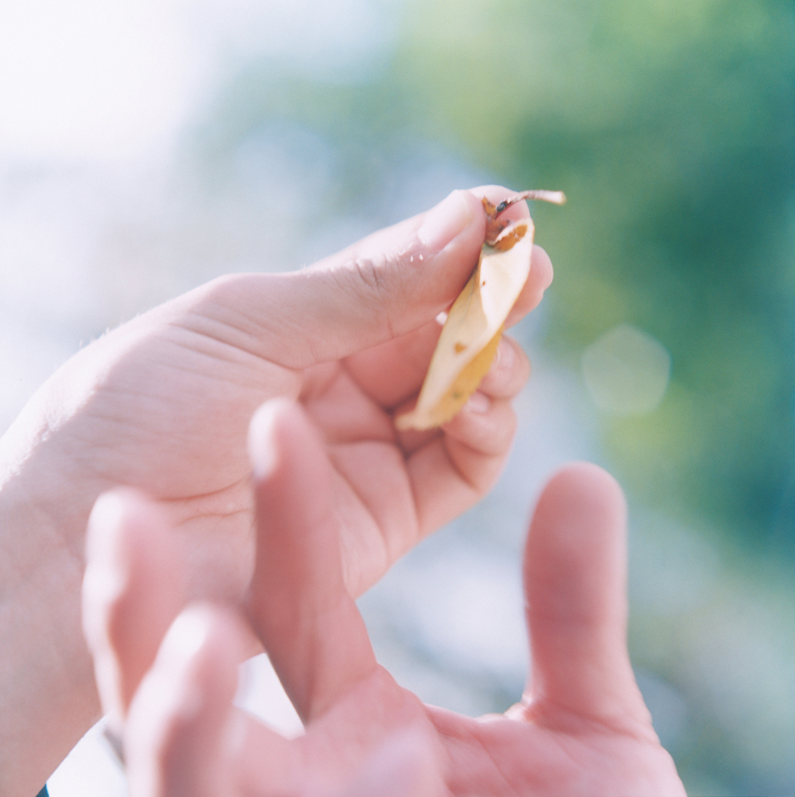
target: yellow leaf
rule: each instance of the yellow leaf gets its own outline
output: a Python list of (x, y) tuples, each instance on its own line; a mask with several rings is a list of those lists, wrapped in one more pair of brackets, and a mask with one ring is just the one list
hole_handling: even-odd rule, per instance
[(497, 218), (507, 207), (528, 197), (563, 202), (562, 194), (546, 192), (525, 192), (514, 196), (495, 206), (484, 199), (483, 204), (487, 214), (486, 241), (483, 245), (477, 267), (450, 310), (432, 358), (414, 410), (399, 416), (394, 420), (398, 429), (431, 429), (452, 420), (476, 389), (492, 364), (508, 314), (519, 296), (530, 272), (534, 228), (531, 218), (505, 223)]

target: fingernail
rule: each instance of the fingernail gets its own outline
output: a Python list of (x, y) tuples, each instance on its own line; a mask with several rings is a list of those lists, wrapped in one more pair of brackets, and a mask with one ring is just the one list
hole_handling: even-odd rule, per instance
[(210, 631), (212, 617), (203, 605), (195, 605), (186, 609), (177, 617), (168, 630), (161, 645), (158, 657), (159, 663), (174, 669), (181, 669), (192, 659), (205, 643)]
[(463, 191), (457, 190), (448, 195), (444, 200), (428, 212), (418, 232), (419, 240), (429, 249), (436, 252), (441, 250), (463, 230), (472, 220), (472, 212), (470, 204), (465, 196)]
[(255, 478), (260, 479), (266, 478), (275, 470), (277, 459), (277, 451), (274, 439), (274, 427), (277, 413), (284, 402), (277, 400), (271, 400), (260, 406), (254, 414), (250, 423), (248, 437), (248, 451)]
[(86, 540), (86, 559), (91, 564), (99, 564), (104, 567), (116, 565), (117, 546), (113, 531), (119, 526), (125, 513), (125, 507), (123, 499), (119, 492), (111, 491), (101, 495), (96, 501), (90, 515)]
[(490, 408), (491, 402), (488, 396), (481, 392), (477, 391), (467, 400), (466, 409), (470, 412), (481, 414), (486, 413)]
[(498, 346), (497, 355), (495, 366), (505, 369), (510, 369), (514, 364), (516, 360), (516, 354), (513, 348), (514, 347), (503, 338)]

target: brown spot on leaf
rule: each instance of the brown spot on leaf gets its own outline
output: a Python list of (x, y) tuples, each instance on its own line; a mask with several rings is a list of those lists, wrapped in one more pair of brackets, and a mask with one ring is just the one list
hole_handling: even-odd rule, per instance
[(508, 251), (526, 234), (528, 227), (527, 222), (518, 222), (506, 228), (495, 241), (491, 244), (494, 249), (501, 252)]

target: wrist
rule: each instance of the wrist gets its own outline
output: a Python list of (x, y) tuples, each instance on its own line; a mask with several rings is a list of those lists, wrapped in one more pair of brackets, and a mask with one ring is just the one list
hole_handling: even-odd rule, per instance
[(0, 662), (0, 794), (28, 796), (34, 794), (99, 714), (91, 662), (82, 636), (80, 616), (80, 592), (83, 568), (82, 539), (93, 498), (76, 473), (69, 474), (58, 451), (58, 443), (32, 420), (36, 414), (30, 406), (0, 441), (0, 649), (4, 650)]

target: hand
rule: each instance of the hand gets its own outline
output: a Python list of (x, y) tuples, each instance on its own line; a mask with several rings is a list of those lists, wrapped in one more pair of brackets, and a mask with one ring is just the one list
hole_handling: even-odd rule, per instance
[[(101, 499), (92, 517), (89, 561), (84, 592), (85, 622), (105, 706), (117, 731), (123, 734), (132, 797), (236, 795), (359, 795), (379, 793), (405, 797), (524, 795), (685, 795), (672, 760), (660, 745), (632, 673), (625, 641), (625, 506), (620, 489), (608, 474), (588, 464), (569, 465), (548, 483), (535, 510), (526, 548), (524, 571), (533, 672), (522, 700), (504, 715), (474, 719), (425, 705), (377, 664), (361, 617), (344, 585), (340, 538), (334, 519), (333, 468), (320, 438), (299, 409), (279, 402), (252, 429), (251, 449), (256, 475), (258, 546), (247, 619), (231, 609), (206, 604), (184, 607), (184, 594), (168, 575), (179, 571), (179, 552), (156, 506), (137, 494), (117, 494)], [(249, 621), (260, 636), (306, 728), (305, 735), (288, 741), (230, 705)]]
[[(244, 442), (252, 412), (266, 399), (280, 396), (300, 401), (319, 432), (333, 466), (332, 489), (343, 542), (345, 580), (351, 595), (359, 595), (414, 543), (477, 501), (493, 483), (505, 460), (515, 425), (509, 402), (526, 380), (528, 364), (518, 345), (506, 338), (498, 358), (469, 407), (441, 431), (396, 434), (391, 412), (414, 400), (440, 329), (435, 317), (451, 303), (476, 264), (486, 227), (480, 196), (497, 200), (509, 192), (491, 187), (453, 194), (433, 210), (378, 233), (308, 269), (294, 273), (234, 275), (221, 278), (130, 321), (79, 352), (39, 391), (0, 443), (0, 583), (13, 614), (0, 615), (0, 644), (6, 652), (0, 675), (0, 793), (32, 794), (99, 715), (90, 662), (79, 628), (79, 591), (83, 570), (83, 537), (90, 510), (98, 494), (119, 484), (131, 485), (156, 498), (188, 548), (186, 592), (189, 596), (238, 600), (250, 578), (253, 565), (253, 499)], [(530, 279), (508, 323), (515, 322), (536, 305), (551, 280), (551, 266), (543, 250), (535, 249)], [(505, 215), (526, 215), (523, 204)]]
[[(509, 404), (529, 374), (526, 360), (516, 343), (506, 339), (497, 363), (469, 410), (436, 434), (395, 434), (391, 412), (411, 401), (422, 381), (439, 328), (435, 316), (453, 300), (477, 261), (484, 234), (484, 216), (478, 198), (483, 192), (497, 198), (507, 192), (495, 187), (453, 194), (434, 210), (376, 234), (307, 270), (284, 274), (230, 275), (144, 314), (94, 343), (71, 360), (22, 417), (28, 445), (23, 454), (35, 457), (48, 477), (46, 493), (38, 497), (44, 510), (58, 519), (70, 548), (79, 549), (90, 508), (99, 493), (120, 483), (139, 488), (165, 505), (171, 521), (194, 539), (193, 578), (202, 594), (229, 596), (249, 580), (250, 564), (252, 501), (244, 442), (251, 415), (264, 400), (278, 395), (300, 400), (321, 432), (334, 461), (336, 500), (345, 522), (346, 576), (351, 593), (357, 595), (377, 580), (392, 561), (424, 536), (477, 501), (492, 484), (503, 465), (515, 425)], [(543, 251), (536, 248), (531, 277), (511, 319), (513, 323), (538, 303), (551, 278), (551, 267)]]

